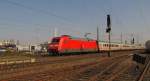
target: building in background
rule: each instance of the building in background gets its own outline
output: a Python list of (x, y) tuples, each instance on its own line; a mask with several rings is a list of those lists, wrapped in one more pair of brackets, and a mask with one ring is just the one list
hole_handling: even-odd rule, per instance
[(0, 40), (0, 48), (15, 48), (16, 46), (16, 44), (14, 40)]
[(14, 45), (15, 43), (15, 41), (13, 40), (0, 40), (0, 45)]

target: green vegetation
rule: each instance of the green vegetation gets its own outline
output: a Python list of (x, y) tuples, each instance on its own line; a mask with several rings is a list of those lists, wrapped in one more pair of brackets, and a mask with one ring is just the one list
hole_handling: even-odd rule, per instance
[(5, 52), (0, 54), (0, 61), (10, 61), (21, 60), (25, 60), (33, 58), (33, 56), (32, 56), (29, 54), (28, 54), (21, 52), (13, 52), (7, 51)]

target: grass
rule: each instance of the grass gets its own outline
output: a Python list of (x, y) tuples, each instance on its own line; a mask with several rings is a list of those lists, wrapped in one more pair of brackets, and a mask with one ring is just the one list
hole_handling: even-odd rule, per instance
[(30, 55), (22, 52), (4, 52), (6, 53), (1, 53), (0, 56), (0, 61), (11, 61), (20, 60), (24, 60), (33, 58), (34, 57)]

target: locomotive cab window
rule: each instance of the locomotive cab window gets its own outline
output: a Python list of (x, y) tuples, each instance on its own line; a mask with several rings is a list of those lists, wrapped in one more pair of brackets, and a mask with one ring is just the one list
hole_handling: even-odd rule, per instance
[(60, 39), (54, 39), (53, 38), (52, 43), (59, 43)]

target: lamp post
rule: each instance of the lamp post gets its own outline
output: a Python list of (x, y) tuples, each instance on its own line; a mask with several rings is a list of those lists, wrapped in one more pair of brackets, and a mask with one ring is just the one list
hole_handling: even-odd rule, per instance
[(99, 29), (97, 25), (97, 39), (96, 43), (97, 41), (97, 45), (98, 51), (97, 49), (98, 53), (100, 52), (99, 45)]

